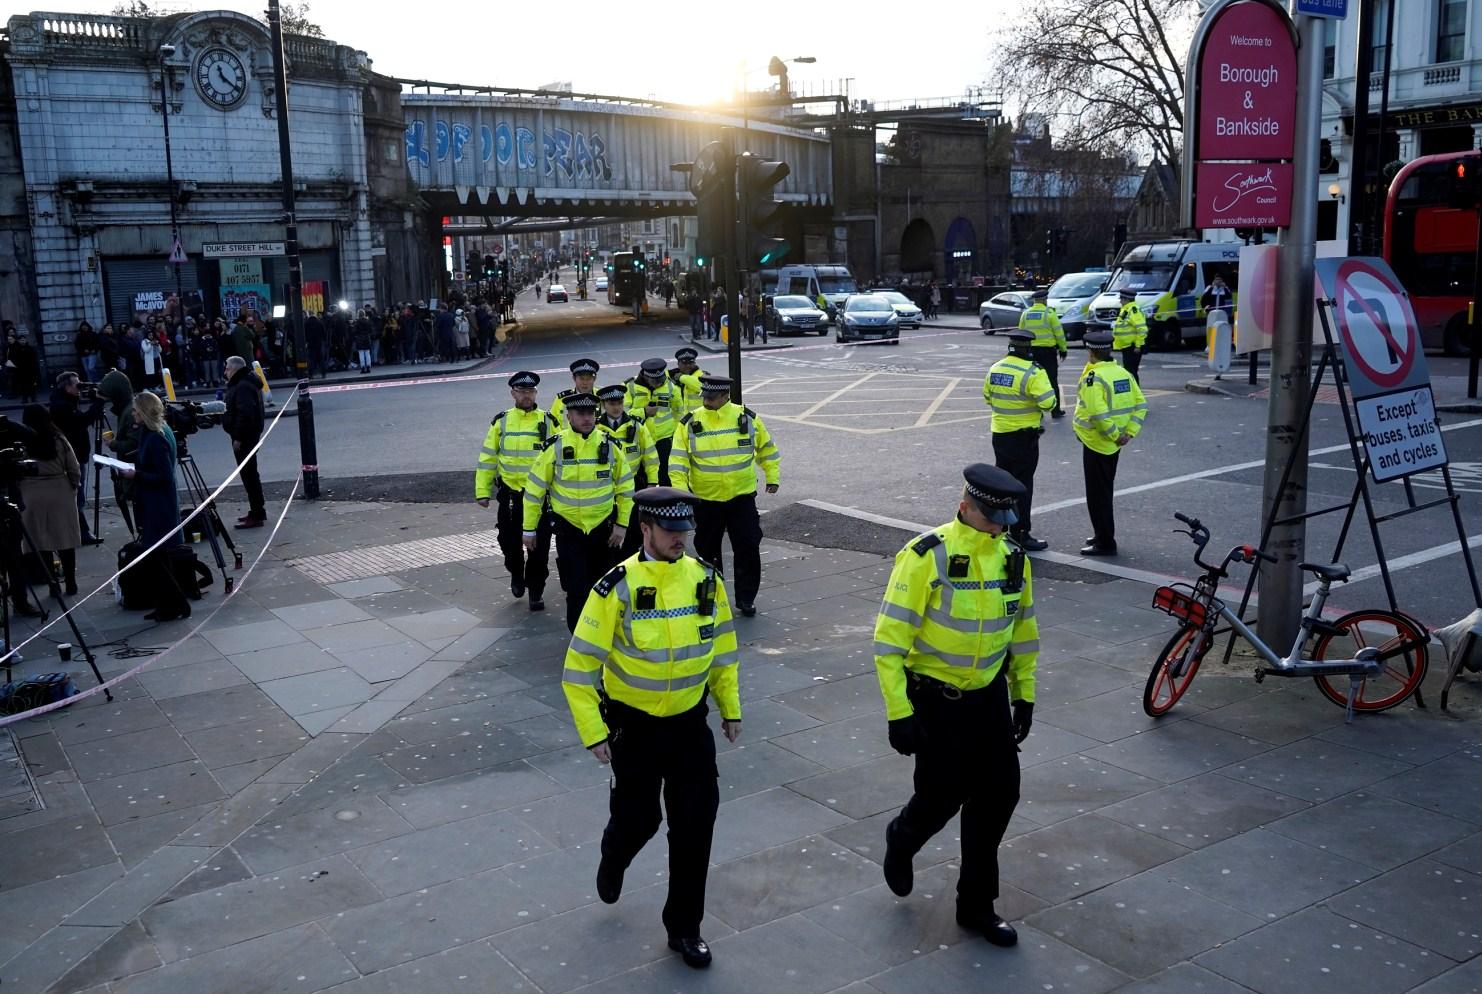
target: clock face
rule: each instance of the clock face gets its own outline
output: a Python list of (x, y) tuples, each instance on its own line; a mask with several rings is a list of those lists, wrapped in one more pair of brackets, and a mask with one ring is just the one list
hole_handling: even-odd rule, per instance
[(195, 67), (195, 79), (198, 90), (206, 101), (219, 109), (229, 109), (240, 103), (246, 95), (247, 85), (247, 75), (244, 65), (237, 55), (225, 48), (212, 48), (204, 51), (197, 60)]

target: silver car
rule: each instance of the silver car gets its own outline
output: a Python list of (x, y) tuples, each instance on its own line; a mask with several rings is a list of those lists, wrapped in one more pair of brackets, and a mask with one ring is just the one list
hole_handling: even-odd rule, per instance
[(1017, 329), (1021, 315), (1032, 303), (1032, 291), (1007, 291), (997, 294), (980, 305), (979, 313), (980, 324), (985, 334), (993, 335), (997, 329)]
[(875, 291), (875, 295), (883, 298), (891, 303), (897, 314), (901, 325), (917, 329), (921, 327), (923, 316), (921, 308), (905, 295), (897, 291), (885, 290)]
[(773, 298), (770, 307), (772, 332), (779, 335), (796, 333), (803, 334), (814, 332), (823, 335), (827, 333), (828, 318), (826, 313), (818, 308), (815, 303), (805, 296), (799, 295), (781, 295)]
[(879, 295), (873, 294), (858, 294), (849, 297), (839, 312), (835, 341), (840, 343), (865, 340), (878, 340), (898, 345), (900, 320), (890, 302)]

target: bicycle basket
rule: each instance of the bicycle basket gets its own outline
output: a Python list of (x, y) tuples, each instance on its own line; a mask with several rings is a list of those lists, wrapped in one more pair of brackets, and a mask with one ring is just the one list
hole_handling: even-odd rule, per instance
[(1205, 627), (1209, 617), (1209, 606), (1205, 601), (1199, 598), (1193, 588), (1186, 584), (1176, 584), (1169, 586), (1161, 586), (1155, 592), (1152, 604), (1154, 608), (1199, 628)]

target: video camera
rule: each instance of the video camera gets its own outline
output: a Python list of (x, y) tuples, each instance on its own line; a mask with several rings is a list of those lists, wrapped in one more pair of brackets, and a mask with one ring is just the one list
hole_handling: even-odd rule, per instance
[(86, 401), (91, 401), (96, 399), (98, 395), (98, 388), (97, 384), (83, 381), (79, 381), (77, 385), (80, 399)]
[(10, 485), (25, 477), (34, 477), (39, 475), (40, 467), (36, 460), (29, 458), (25, 450), (18, 446), (0, 449), (0, 485)]
[(165, 421), (177, 438), (184, 437), (197, 433), (201, 428), (211, 428), (219, 422), (219, 411), (208, 411), (205, 404), (192, 401), (166, 401), (165, 406)]

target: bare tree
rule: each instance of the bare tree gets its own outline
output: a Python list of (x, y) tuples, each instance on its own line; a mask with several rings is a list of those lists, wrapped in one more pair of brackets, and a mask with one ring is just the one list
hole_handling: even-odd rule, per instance
[[(281, 21), (284, 33), (323, 39), (324, 33), (321, 27), (310, 19), (310, 3), (306, 0), (298, 3), (286, 2), (281, 4)], [(168, 11), (155, 7), (147, 0), (120, 0), (110, 12), (115, 16), (139, 17), (143, 18), (164, 16)], [(266, 13), (262, 18), (266, 22)]]
[(1103, 149), (1146, 149), (1159, 159), (1177, 167), (1182, 155), (1184, 56), (1198, 12), (1197, 0), (1029, 0), (1012, 25), (1000, 33), (996, 74), (1007, 92), (1019, 93), (1026, 111), (1066, 115), (1070, 123), (1056, 126), (1063, 143)]
[(159, 16), (159, 12), (154, 9), (146, 0), (125, 0), (115, 5), (111, 12), (115, 16), (138, 17), (150, 17)]

